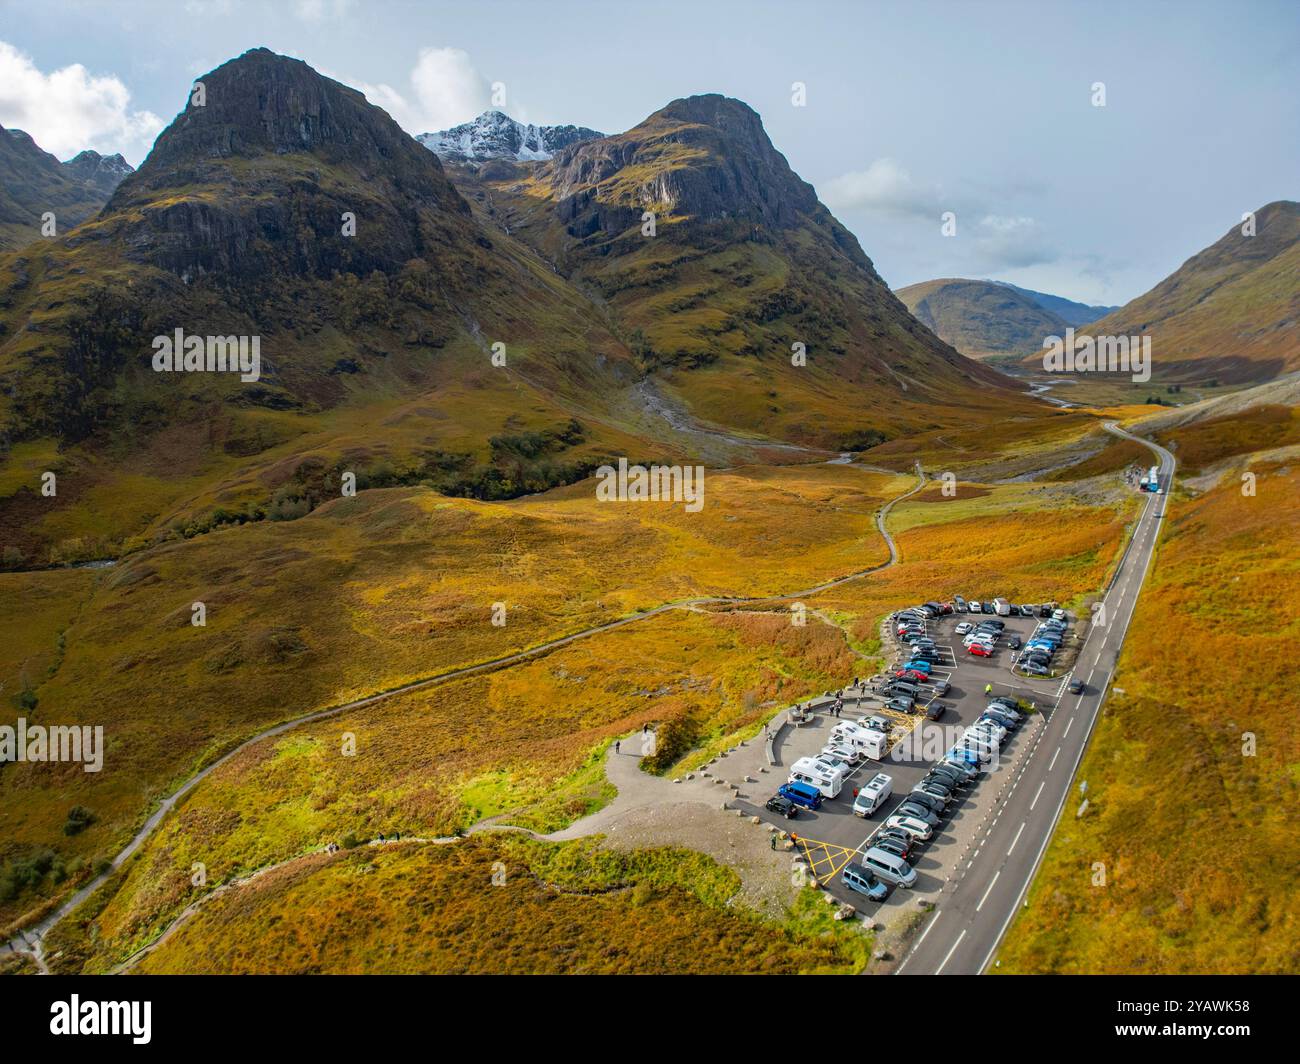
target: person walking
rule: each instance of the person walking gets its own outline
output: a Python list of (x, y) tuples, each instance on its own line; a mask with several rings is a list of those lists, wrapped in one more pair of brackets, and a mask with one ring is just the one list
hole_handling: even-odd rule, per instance
[(771, 850), (776, 851), (776, 837), (774, 833), (769, 836), (770, 840), (770, 846)]
[(616, 739), (615, 746), (615, 750), (616, 754), (619, 754), (621, 750), (621, 741)]
[(986, 684), (985, 693), (987, 695), (991, 694), (992, 688), (992, 684)]

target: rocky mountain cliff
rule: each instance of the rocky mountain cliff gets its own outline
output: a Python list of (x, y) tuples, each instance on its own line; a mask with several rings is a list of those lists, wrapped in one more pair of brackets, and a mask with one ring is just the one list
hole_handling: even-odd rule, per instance
[(855, 237), (835, 219), (769, 140), (758, 115), (745, 104), (716, 94), (676, 100), (627, 132), (572, 145), (541, 166), (496, 174), (451, 172), (484, 217), (535, 248), (566, 277), (597, 295), (621, 327), (648, 373), (704, 419), (786, 439), (852, 450), (938, 422), (944, 409), (1021, 402), (1007, 378), (963, 357), (916, 320), (880, 279)]
[(569, 125), (540, 126), (522, 123), (498, 111), (488, 111), (472, 121), (443, 131), (420, 134), (416, 140), (443, 159), (476, 162), (503, 159), (523, 162), (548, 160), (558, 151), (572, 144), (602, 137), (601, 133), (584, 127)]
[(131, 168), (120, 155), (101, 157), (98, 152), (86, 151), (65, 163), (42, 150), (26, 132), (16, 129), (2, 129), (0, 133), (0, 251), (28, 244), (42, 236), (42, 217), (47, 212), (54, 213), (57, 233), (71, 229), (95, 213)]

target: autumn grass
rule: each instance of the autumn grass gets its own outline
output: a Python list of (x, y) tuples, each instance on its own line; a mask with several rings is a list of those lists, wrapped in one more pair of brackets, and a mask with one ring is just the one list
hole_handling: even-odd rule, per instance
[(178, 972), (374, 973), (683, 974), (849, 972), (860, 969), (864, 953), (860, 931), (840, 925), (830, 930), (803, 918), (780, 924), (725, 906), (740, 884), (735, 874), (690, 851), (659, 850), (624, 853), (598, 848), (585, 841), (556, 847), (515, 838), (478, 836), (455, 845), (372, 848), (312, 859), (213, 900), (135, 968), (143, 973)]
[[(1294, 899), (1299, 853), (1292, 812), (1300, 795), (1300, 740), (1294, 713), (1294, 647), (1300, 634), (1294, 603), (1300, 577), (1300, 475), (1286, 465), (1261, 466), (1255, 497), (1244, 496), (1232, 477), (1197, 499), (1175, 495), (1154, 567), (1135, 613), (1111, 692), (1078, 776), (1088, 781), (1089, 811), (1081, 820), (1067, 814), (1052, 842), (1023, 912), (1000, 954), (1002, 972), (1121, 973), (1279, 973), (1300, 971), (1300, 931)], [(1212, 449), (1206, 462), (1224, 456)]]

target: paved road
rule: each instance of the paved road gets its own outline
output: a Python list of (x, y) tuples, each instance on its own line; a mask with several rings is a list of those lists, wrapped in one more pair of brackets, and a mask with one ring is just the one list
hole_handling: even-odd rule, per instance
[(1085, 692), (1078, 696), (1065, 694), (1051, 711), (1028, 756), (1021, 761), (1001, 806), (959, 872), (940, 894), (935, 907), (897, 971), (901, 974), (979, 974), (991, 964), (995, 951), (1025, 895), (1060, 815), (1074, 816), (1083, 797), (1075, 787), (1075, 775), (1113, 675), (1119, 653), (1158, 540), (1175, 468), (1174, 457), (1165, 449), (1108, 423), (1105, 429), (1119, 436), (1145, 444), (1158, 455), (1161, 483), (1166, 493), (1147, 498), (1128, 548), (1105, 599), (1105, 624), (1093, 624), (1071, 675), (1086, 682)]

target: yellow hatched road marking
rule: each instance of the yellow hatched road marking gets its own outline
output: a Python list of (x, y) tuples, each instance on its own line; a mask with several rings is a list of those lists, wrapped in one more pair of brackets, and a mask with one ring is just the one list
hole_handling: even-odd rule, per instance
[(797, 843), (807, 859), (812, 876), (820, 881), (825, 882), (831, 879), (849, 863), (859, 850), (798, 836)]

